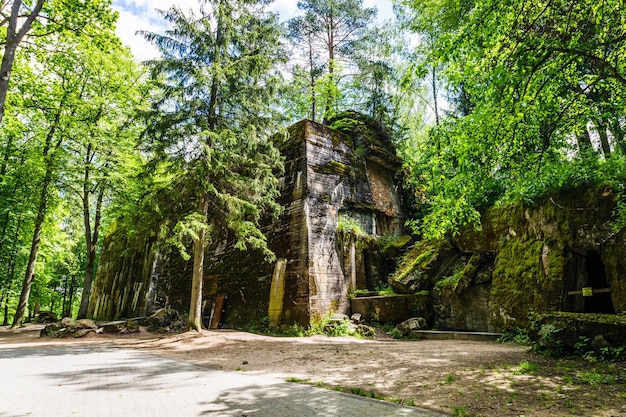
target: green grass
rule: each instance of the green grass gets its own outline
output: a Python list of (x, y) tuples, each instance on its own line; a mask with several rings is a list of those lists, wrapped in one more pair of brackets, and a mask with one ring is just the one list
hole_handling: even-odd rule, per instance
[(450, 374), (445, 377), (444, 381), (441, 381), (437, 384), (440, 385), (450, 384), (455, 381), (456, 381), (456, 377), (454, 374)]
[(538, 370), (539, 369), (538, 365), (531, 363), (528, 362), (528, 361), (524, 361), (519, 364), (518, 369), (517, 369), (512, 373), (515, 375), (531, 375), (535, 374)]
[(453, 415), (456, 417), (469, 417), (469, 415), (465, 408), (461, 407), (454, 407), (453, 410)]
[(595, 371), (589, 371), (581, 372), (577, 375), (582, 383), (592, 385), (602, 385), (600, 384), (612, 385), (617, 382), (613, 376), (598, 372), (594, 370)]
[(410, 406), (415, 406), (415, 401), (411, 399), (405, 399), (383, 395), (374, 391), (369, 391), (359, 387), (345, 387), (327, 384), (321, 381), (313, 382), (309, 379), (303, 379), (295, 377), (286, 377), (286, 382), (298, 383), (301, 384), (314, 386), (340, 392), (347, 393), (364, 397)]

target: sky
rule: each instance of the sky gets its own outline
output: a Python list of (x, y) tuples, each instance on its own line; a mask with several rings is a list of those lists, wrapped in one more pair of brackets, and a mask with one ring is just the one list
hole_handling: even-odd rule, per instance
[[(124, 43), (129, 46), (137, 59), (141, 61), (156, 57), (157, 53), (155, 48), (144, 40), (141, 36), (135, 34), (136, 31), (141, 30), (159, 33), (164, 30), (163, 21), (157, 13), (156, 9), (166, 10), (175, 4), (185, 11), (198, 5), (198, 0), (113, 0), (113, 9), (119, 12), (117, 33)], [(280, 21), (285, 21), (294, 16), (298, 13), (297, 0), (275, 0), (271, 6), (271, 10), (279, 13)], [(393, 18), (393, 13), (391, 0), (363, 0), (364, 7), (376, 6), (378, 11), (378, 20), (382, 22)]]

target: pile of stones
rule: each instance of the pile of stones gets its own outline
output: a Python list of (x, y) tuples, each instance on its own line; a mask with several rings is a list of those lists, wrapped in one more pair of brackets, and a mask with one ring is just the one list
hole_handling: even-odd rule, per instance
[(146, 327), (149, 331), (158, 333), (177, 332), (181, 332), (186, 330), (187, 321), (176, 310), (168, 308), (164, 308), (157, 311), (149, 317), (141, 317), (125, 320), (97, 323), (93, 320), (85, 319), (74, 320), (68, 316), (59, 321), (49, 322), (51, 316), (47, 315), (38, 319), (39, 323), (48, 323), (40, 332), (40, 337), (73, 337), (78, 338), (83, 337), (89, 334), (98, 334), (102, 333), (115, 334), (121, 334), (136, 333), (140, 331), (141, 327)]
[(88, 334), (101, 332), (100, 328), (93, 320), (87, 319), (83, 319), (75, 320), (69, 317), (65, 317), (61, 321), (49, 323), (40, 331), (40, 336), (45, 337), (73, 337), (77, 338), (86, 336)]

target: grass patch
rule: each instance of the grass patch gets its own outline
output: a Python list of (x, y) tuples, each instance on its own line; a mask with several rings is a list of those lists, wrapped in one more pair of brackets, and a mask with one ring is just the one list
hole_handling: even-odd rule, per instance
[(303, 379), (295, 377), (288, 377), (287, 379), (286, 377), (286, 382), (289, 382), (303, 384), (309, 384), (312, 382), (308, 379)]
[(369, 391), (359, 387), (345, 387), (327, 384), (321, 381), (313, 382), (309, 379), (303, 379), (295, 377), (286, 377), (286, 382), (298, 383), (301, 384), (314, 386), (334, 391), (346, 393), (393, 403), (409, 406), (415, 406), (415, 401), (411, 399), (405, 399), (384, 395), (373, 391)]
[(539, 369), (538, 365), (531, 363), (528, 362), (528, 361), (524, 361), (519, 364), (518, 369), (517, 369), (512, 373), (515, 375), (531, 375), (535, 374), (538, 370)]
[(592, 385), (614, 385), (616, 382), (615, 378), (611, 375), (598, 372), (594, 370), (595, 371), (591, 371), (581, 372), (577, 374), (578, 377), (582, 383)]
[(465, 408), (463, 407), (453, 407), (453, 415), (456, 417), (469, 417), (469, 415)]
[(456, 382), (456, 375), (452, 374), (450, 374), (445, 377), (444, 381), (441, 381), (437, 384), (440, 385), (440, 386), (453, 383), (455, 380)]

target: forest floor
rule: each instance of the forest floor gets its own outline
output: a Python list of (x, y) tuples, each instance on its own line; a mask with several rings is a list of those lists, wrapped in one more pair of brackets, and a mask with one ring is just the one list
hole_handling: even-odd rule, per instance
[(593, 416), (602, 417), (626, 415), (626, 363), (609, 363), (578, 359), (552, 359), (532, 353), (528, 347), (512, 344), (452, 340), (448, 341), (395, 340), (381, 332), (374, 341), (349, 337), (276, 337), (226, 330), (160, 335), (144, 332), (125, 335), (93, 334), (80, 339), (39, 338), (39, 332), (43, 325), (29, 325), (19, 329), (0, 328), (0, 348), (69, 344), (98, 344), (115, 345), (222, 370), (265, 375), (415, 406), (457, 416)]

